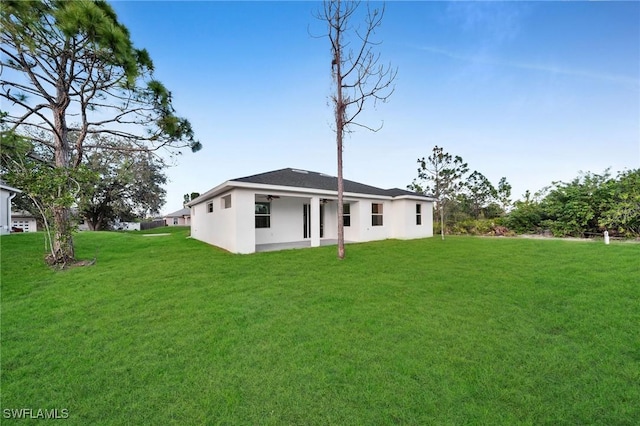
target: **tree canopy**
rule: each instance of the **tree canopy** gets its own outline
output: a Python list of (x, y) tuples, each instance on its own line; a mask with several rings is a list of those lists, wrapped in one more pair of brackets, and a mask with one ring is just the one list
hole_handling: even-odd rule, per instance
[(454, 156), (444, 151), (444, 148), (435, 145), (430, 156), (417, 159), (418, 167), (418, 177), (408, 187), (408, 189), (425, 194), (430, 195), (436, 198), (436, 209), (441, 225), (441, 236), (444, 240), (445, 214), (447, 208), (456, 198), (464, 186), (461, 179), (468, 171), (468, 164), (464, 162), (460, 156)]
[[(85, 150), (94, 148), (111, 149), (122, 149), (122, 145), (112, 146), (108, 139), (92, 139), (92, 143), (84, 144), (90, 134), (110, 134), (129, 141), (127, 149), (149, 151), (163, 147), (200, 149), (200, 144), (195, 140), (189, 121), (175, 115), (171, 102), (171, 93), (158, 81), (153, 78), (153, 64), (147, 50), (133, 47), (128, 30), (119, 22), (112, 8), (104, 1), (79, 0), (34, 2), (4, 1), (1, 23), (3, 27), (2, 34), (3, 71), (1, 96), (7, 100), (8, 113), (4, 120), (14, 130), (49, 148), (54, 153), (57, 166), (80, 165)], [(72, 146), (68, 139), (70, 131), (76, 134)]]
[(616, 177), (612, 177), (609, 171), (599, 174), (589, 172), (583, 173), (569, 182), (553, 182), (552, 185), (531, 197), (527, 192), (525, 200), (516, 202), (507, 219), (508, 226), (517, 232), (539, 232), (546, 229), (557, 236), (566, 236), (583, 237), (592, 234), (600, 234), (606, 230), (616, 235), (631, 236), (640, 236), (640, 169), (619, 172)]
[(149, 153), (137, 152), (131, 153), (116, 151), (94, 151), (88, 158), (87, 167), (95, 173), (95, 178), (83, 183), (78, 200), (78, 214), (85, 219), (90, 229), (95, 230), (105, 229), (114, 221), (127, 221), (144, 218), (157, 213), (164, 203), (166, 192), (162, 186), (166, 181), (166, 177), (162, 170), (162, 165)]

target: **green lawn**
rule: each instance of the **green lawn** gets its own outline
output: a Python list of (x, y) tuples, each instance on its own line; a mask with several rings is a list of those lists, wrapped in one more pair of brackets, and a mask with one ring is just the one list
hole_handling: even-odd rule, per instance
[[(1, 238), (1, 310), (2, 424), (9, 409), (68, 409), (66, 424), (271, 424), (276, 425), (425, 424), (640, 425), (640, 245), (461, 237), (347, 245), (347, 260), (337, 261), (334, 247), (235, 256), (186, 237), (187, 229), (154, 230), (170, 236), (144, 237), (139, 233), (81, 233), (75, 238), (78, 258), (98, 258), (94, 266), (57, 272), (43, 265), (43, 234), (10, 235)], [(18, 424), (40, 424), (39, 420), (19, 420)]]

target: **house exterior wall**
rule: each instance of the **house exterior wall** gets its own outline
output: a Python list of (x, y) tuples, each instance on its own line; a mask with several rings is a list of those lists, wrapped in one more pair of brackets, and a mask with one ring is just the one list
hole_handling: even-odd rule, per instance
[[(360, 201), (357, 215), (359, 222), (358, 233), (359, 231), (359, 239), (352, 241), (359, 241), (363, 242), (368, 241), (381, 240), (393, 237), (393, 224), (392, 219), (393, 215), (392, 208), (392, 202), (388, 200), (365, 199)], [(372, 226), (372, 204), (383, 204), (383, 226)]]
[[(255, 243), (260, 244), (283, 243), (303, 240), (303, 204), (309, 204), (309, 199), (299, 198), (281, 197), (271, 201), (271, 209), (270, 228), (261, 228), (255, 229)], [(255, 227), (255, 219), (251, 224)]]
[[(306, 238), (313, 243), (317, 236), (319, 245), (320, 211), (320, 197), (305, 197), (300, 194), (300, 196), (285, 196), (271, 200), (271, 228), (262, 228), (256, 229), (256, 244), (268, 244), (294, 242), (304, 240), (304, 217), (303, 213), (304, 205), (307, 204), (311, 206), (311, 237)], [(337, 239), (337, 203), (333, 201), (322, 205), (324, 210), (323, 221), (323, 239)]]
[(11, 217), (11, 200), (16, 193), (7, 189), (6, 190), (4, 186), (0, 188), (0, 235), (5, 234), (9, 234), (11, 231), (12, 222)]
[(324, 214), (323, 223), (324, 221), (323, 232), (323, 239), (337, 239), (338, 216), (337, 215), (337, 200), (333, 200), (323, 205)]
[[(226, 239), (233, 242), (233, 248), (228, 250), (237, 253), (246, 254), (255, 252), (256, 239), (255, 226), (255, 191), (243, 189), (236, 189), (231, 192), (232, 207), (225, 210), (230, 210), (233, 217), (232, 226), (226, 229)], [(233, 235), (228, 235), (230, 230)]]
[[(232, 207), (228, 209), (221, 209), (221, 196), (216, 197), (204, 201), (191, 207), (191, 233), (192, 237), (205, 242), (225, 249), (234, 252), (236, 245), (235, 225), (236, 219), (234, 211), (236, 207), (233, 202), (235, 198), (232, 193)], [(208, 206), (209, 202), (213, 202), (213, 211), (208, 213)]]
[[(304, 204), (310, 204), (312, 213), (310, 222), (312, 230), (310, 240), (312, 246), (319, 246), (319, 211), (322, 204), (324, 211), (324, 232), (323, 239), (337, 239), (337, 201), (333, 197), (323, 204), (321, 200), (330, 195), (305, 192), (236, 187), (232, 187), (224, 192), (216, 192), (212, 198), (204, 199), (191, 207), (191, 237), (236, 253), (255, 253), (256, 245), (295, 242), (304, 240)], [(397, 238), (405, 239), (429, 237), (433, 235), (432, 226), (432, 202), (416, 199), (402, 199), (378, 198), (351, 194), (345, 197), (345, 203), (350, 203), (350, 226), (345, 227), (345, 241), (360, 242)], [(266, 194), (275, 196), (270, 202), (270, 228), (255, 228), (255, 202), (266, 201)], [(382, 204), (383, 225), (379, 226), (372, 226), (372, 204)], [(422, 225), (416, 225), (416, 203), (421, 205)], [(222, 197), (231, 196), (231, 207), (225, 209)], [(208, 203), (213, 204), (213, 212), (208, 211)]]
[(9, 200), (11, 194), (3, 189), (0, 189), (0, 234), (6, 234), (10, 233), (10, 198)]
[[(433, 236), (433, 203), (408, 199), (393, 200), (393, 212), (392, 223), (393, 237), (403, 239), (424, 238)], [(421, 205), (421, 224), (417, 225), (417, 220), (416, 205)]]
[(422, 214), (422, 223), (425, 228), (420, 234), (420, 238), (424, 238), (433, 237), (433, 219), (434, 203), (431, 201), (423, 203)]
[(355, 242), (360, 241), (360, 231), (362, 220), (360, 214), (361, 206), (367, 203), (363, 201), (359, 201), (352, 199), (347, 199), (343, 202), (350, 204), (350, 226), (344, 226), (344, 237), (346, 241), (353, 241)]

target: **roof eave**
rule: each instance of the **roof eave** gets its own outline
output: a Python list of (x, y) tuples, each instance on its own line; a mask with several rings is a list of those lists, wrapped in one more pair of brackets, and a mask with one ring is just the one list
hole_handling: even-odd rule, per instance
[(0, 188), (4, 189), (10, 192), (21, 193), (22, 193), (22, 191), (18, 189), (5, 184), (0, 184)]
[(233, 181), (225, 181), (225, 182), (215, 187), (185, 204), (185, 206), (190, 208), (197, 204), (207, 201), (212, 198), (228, 189), (227, 188), (234, 186), (229, 183)]
[(401, 195), (393, 197), (393, 199), (397, 200), (402, 199), (409, 199), (416, 200), (429, 201), (433, 202), (438, 201), (434, 198), (417, 194), (413, 195), (407, 195), (409, 194), (405, 195)]

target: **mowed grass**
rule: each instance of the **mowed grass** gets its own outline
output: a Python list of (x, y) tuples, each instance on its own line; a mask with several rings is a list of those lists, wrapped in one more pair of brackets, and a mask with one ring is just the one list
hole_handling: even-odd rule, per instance
[[(415, 424), (565, 424), (640, 425), (640, 245), (466, 237), (347, 245), (347, 260), (336, 261), (335, 246), (237, 256), (188, 238), (185, 228), (171, 230), (168, 236), (143, 237), (140, 233), (79, 233), (75, 239), (79, 258), (97, 258), (96, 265), (57, 272), (43, 266), (43, 234), (12, 235), (1, 239), (2, 271), (1, 330), (2, 408), (68, 409), (66, 424), (259, 424), (286, 425)], [(40, 422), (19, 420), (19, 425)]]

